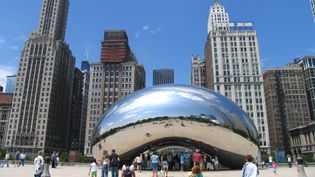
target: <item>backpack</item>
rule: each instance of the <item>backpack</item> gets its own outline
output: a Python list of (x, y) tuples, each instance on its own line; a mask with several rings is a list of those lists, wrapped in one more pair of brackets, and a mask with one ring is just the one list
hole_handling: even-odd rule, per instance
[(124, 177), (132, 177), (132, 171), (131, 171), (129, 166), (127, 166), (125, 171), (124, 172)]
[(117, 155), (113, 155), (111, 159), (110, 164), (112, 166), (119, 166), (119, 161)]

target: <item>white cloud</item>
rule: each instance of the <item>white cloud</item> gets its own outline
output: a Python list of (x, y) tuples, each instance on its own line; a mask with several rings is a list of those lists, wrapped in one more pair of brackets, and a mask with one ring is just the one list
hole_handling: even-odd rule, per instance
[(160, 27), (156, 28), (152, 28), (148, 25), (142, 25), (142, 26), (141, 30), (137, 31), (136, 35), (134, 36), (137, 38), (139, 38), (142, 33), (148, 33), (153, 35), (161, 31), (163, 29)]
[(16, 68), (11, 66), (0, 65), (0, 85), (4, 87), (5, 89), (6, 82), (6, 78), (8, 75), (12, 75), (16, 74)]
[(145, 24), (142, 28), (143, 31), (146, 31), (150, 29), (150, 27), (146, 25)]
[(2, 38), (0, 36), (0, 46), (6, 43), (6, 41)]
[(11, 46), (10, 49), (13, 50), (18, 50), (19, 49), (18, 46)]
[(309, 52), (315, 53), (315, 48), (313, 49), (309, 49)]

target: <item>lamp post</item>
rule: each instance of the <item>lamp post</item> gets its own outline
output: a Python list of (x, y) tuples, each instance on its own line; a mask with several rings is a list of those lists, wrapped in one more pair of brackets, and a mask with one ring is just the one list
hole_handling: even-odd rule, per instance
[(49, 172), (50, 157), (45, 157), (44, 163), (44, 167), (42, 177), (51, 177), (50, 173)]

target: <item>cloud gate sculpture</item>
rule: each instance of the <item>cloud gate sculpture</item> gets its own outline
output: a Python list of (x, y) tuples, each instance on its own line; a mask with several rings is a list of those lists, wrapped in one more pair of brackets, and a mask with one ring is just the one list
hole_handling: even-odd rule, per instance
[(223, 96), (213, 91), (201, 87), (180, 85), (162, 85), (157, 87), (148, 88), (138, 91), (122, 99), (112, 106), (103, 116), (96, 127), (94, 133), (92, 145), (93, 156), (97, 159), (101, 159), (104, 150), (111, 152), (112, 149), (116, 149), (122, 161), (128, 161), (133, 159), (137, 154), (148, 150), (157, 149), (169, 146), (177, 146), (197, 148), (209, 154), (216, 155), (224, 166), (232, 168), (240, 168), (244, 162), (244, 155), (250, 154), (257, 158), (259, 149), (258, 134), (254, 124), (244, 111), (231, 101)]

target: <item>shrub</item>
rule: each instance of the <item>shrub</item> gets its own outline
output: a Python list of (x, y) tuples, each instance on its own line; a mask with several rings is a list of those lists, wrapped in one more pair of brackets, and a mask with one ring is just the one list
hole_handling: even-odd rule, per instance
[(64, 152), (59, 156), (60, 162), (68, 162), (68, 153), (67, 152)]

